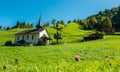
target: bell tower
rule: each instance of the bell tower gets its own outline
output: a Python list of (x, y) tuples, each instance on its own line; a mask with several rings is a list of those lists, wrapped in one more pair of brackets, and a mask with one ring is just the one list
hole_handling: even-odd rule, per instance
[(36, 26), (37, 29), (42, 29), (43, 28), (42, 25), (42, 20), (41, 15), (38, 23)]

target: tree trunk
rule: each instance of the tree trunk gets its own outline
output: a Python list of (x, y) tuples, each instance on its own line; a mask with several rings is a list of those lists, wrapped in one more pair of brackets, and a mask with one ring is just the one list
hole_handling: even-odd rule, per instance
[(60, 39), (56, 39), (57, 44), (58, 44), (58, 40)]

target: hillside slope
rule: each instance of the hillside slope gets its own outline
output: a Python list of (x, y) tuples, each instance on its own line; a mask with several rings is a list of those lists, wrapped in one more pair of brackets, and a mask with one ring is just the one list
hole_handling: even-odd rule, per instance
[[(79, 43), (73, 43), (58, 45), (40, 46), (13, 46), (15, 47), (4, 46), (0, 47), (0, 71), (20, 72), (55, 72), (59, 71), (64, 72), (101, 72), (119, 72), (120, 70), (120, 48), (119, 44), (120, 36), (105, 36), (105, 38), (101, 40), (97, 40), (85, 42)], [(79, 62), (77, 62), (73, 59), (76, 55), (80, 55), (81, 58)], [(5, 69), (3, 69), (4, 66), (8, 67)], [(16, 59), (18, 59), (18, 62), (16, 62)], [(108, 60), (107, 58), (109, 57), (110, 59)]]
[[(93, 41), (79, 42), (82, 37), (94, 32), (96, 31), (91, 30), (81, 30), (79, 25), (75, 23), (69, 23), (66, 28), (62, 29), (61, 32), (63, 36), (63, 40), (60, 41), (65, 42), (63, 41), (72, 42), (77, 42), (75, 43), (70, 43), (57, 45), (41, 46), (1, 46), (3, 45), (5, 41), (10, 40), (14, 41), (14, 34), (24, 30), (27, 30), (25, 29), (16, 29), (5, 31), (0, 31), (1, 34), (0, 35), (1, 40), (0, 41), (0, 71), (6, 72), (4, 71), (17, 72), (60, 72), (99, 72), (119, 72), (120, 70), (120, 48), (119, 44), (120, 40), (120, 36), (118, 35), (108, 35), (104, 36), (104, 39), (94, 40)], [(45, 29), (47, 29), (51, 37), (53, 37), (53, 34), (57, 31), (53, 28), (49, 27)], [(79, 62), (76, 62), (74, 58), (76, 55), (80, 55), (80, 57), (81, 57)], [(109, 61), (108, 59), (109, 57)], [(17, 62), (16, 60), (17, 58)]]
[(14, 42), (14, 38), (15, 34), (22, 31), (26, 30), (28, 29), (24, 29), (16, 28), (18, 29), (5, 30), (0, 30), (0, 46), (5, 44), (5, 42), (10, 40), (10, 41)]
[[(68, 27), (66, 27), (60, 31), (62, 35), (63, 39), (59, 41), (64, 42), (74, 42), (79, 41), (83, 38), (82, 37), (94, 32), (93, 30), (81, 30), (80, 27), (81, 29), (80, 25), (79, 25), (76, 23), (71, 23), (66, 26)], [(0, 36), (1, 40), (0, 41), (0, 45), (4, 45), (5, 42), (9, 40), (12, 40), (10, 41), (14, 42), (14, 34), (25, 30), (27, 29), (22, 29), (18, 28), (16, 29), (8, 30), (0, 31)], [(52, 42), (55, 42), (55, 39), (53, 37), (54, 33), (56, 33), (56, 29), (55, 29), (51, 27), (46, 27), (46, 28), (50, 35), (52, 39)]]
[[(88, 35), (95, 32), (95, 30), (82, 30), (82, 26), (76, 23), (72, 22), (72, 23), (67, 24), (67, 26), (63, 28), (60, 32), (62, 35), (63, 39), (59, 41), (64, 42), (79, 42), (83, 37), (84, 36)], [(56, 29), (48, 27), (45, 29), (47, 29), (50, 34), (50, 35), (53, 40), (54, 41), (55, 41), (53, 37), (54, 33), (56, 33)]]

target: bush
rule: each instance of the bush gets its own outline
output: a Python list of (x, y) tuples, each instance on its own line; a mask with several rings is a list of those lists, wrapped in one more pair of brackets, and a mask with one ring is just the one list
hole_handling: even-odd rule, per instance
[(12, 41), (7, 41), (6, 43), (5, 41), (5, 46), (13, 46)]
[(106, 34), (103, 30), (101, 33), (102, 35), (106, 35)]
[(98, 31), (94, 34), (99, 35), (106, 35), (106, 34), (103, 30), (102, 32)]

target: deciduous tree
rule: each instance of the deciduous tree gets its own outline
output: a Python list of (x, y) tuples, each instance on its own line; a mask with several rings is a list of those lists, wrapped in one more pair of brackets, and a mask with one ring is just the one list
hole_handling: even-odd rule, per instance
[(56, 38), (56, 42), (57, 44), (59, 40), (62, 39), (61, 33), (60, 33), (57, 31), (54, 35), (55, 40)]

